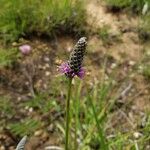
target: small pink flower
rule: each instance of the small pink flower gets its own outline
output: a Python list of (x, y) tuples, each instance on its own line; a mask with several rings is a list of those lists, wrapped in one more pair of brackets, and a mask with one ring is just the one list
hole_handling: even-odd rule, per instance
[(20, 45), (19, 49), (23, 55), (28, 55), (31, 51), (31, 46), (26, 44), (21, 46)]

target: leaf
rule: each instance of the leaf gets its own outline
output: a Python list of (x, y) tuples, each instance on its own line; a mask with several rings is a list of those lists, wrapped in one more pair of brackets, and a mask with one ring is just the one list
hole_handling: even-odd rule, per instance
[(27, 136), (24, 136), (20, 141), (17, 146), (16, 150), (24, 150), (27, 139)]

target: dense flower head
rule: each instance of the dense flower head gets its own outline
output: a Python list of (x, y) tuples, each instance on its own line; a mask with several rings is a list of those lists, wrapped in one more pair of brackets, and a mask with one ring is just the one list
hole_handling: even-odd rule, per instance
[(87, 43), (86, 41), (86, 37), (81, 37), (83, 38), (80, 38), (78, 42), (76, 44), (72, 52), (71, 53), (70, 57), (68, 62), (64, 63), (60, 66), (60, 71), (66, 75), (67, 77), (72, 78), (77, 75), (79, 78), (83, 78), (85, 73), (85, 72), (82, 66), (83, 59), (83, 55), (84, 56)]
[(23, 55), (28, 55), (31, 51), (31, 46), (26, 44), (21, 46), (20, 45), (19, 49)]
[(78, 77), (82, 79), (84, 77), (85, 73), (84, 69), (81, 67), (78, 72), (73, 72), (70, 67), (68, 62), (64, 63), (60, 66), (60, 72), (66, 75), (67, 77), (72, 78), (77, 75)]

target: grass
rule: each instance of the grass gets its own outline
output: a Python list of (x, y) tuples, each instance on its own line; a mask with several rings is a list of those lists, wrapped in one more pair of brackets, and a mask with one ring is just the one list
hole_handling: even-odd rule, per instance
[(128, 8), (132, 11), (140, 14), (141, 12), (142, 14), (142, 10), (144, 6), (144, 5), (146, 2), (150, 4), (150, 0), (105, 0), (108, 6), (109, 7), (114, 8), (120, 10), (125, 9), (123, 8)]
[[(150, 10), (149, 8), (150, 4), (150, 0), (105, 0), (108, 7), (109, 9), (110, 7), (112, 11), (117, 11), (118, 9), (118, 11), (126, 9), (127, 11), (132, 12), (133, 12), (134, 16), (136, 12), (137, 15), (139, 15), (139, 28), (138, 26), (139, 32), (139, 36), (140, 38), (143, 42), (148, 41), (150, 40), (150, 25), (149, 27), (150, 21)], [(107, 33), (106, 35), (108, 36)], [(144, 11), (144, 15), (143, 13)]]
[(117, 34), (113, 35), (110, 31), (110, 26), (106, 25), (104, 25), (104, 26), (98, 29), (97, 32), (98, 36), (102, 41), (104, 46), (111, 45), (115, 43), (119, 43), (122, 42), (120, 36), (122, 34)]
[(15, 48), (12, 48), (8, 49), (0, 49), (0, 68), (3, 67), (5, 67), (10, 66), (10, 67), (15, 63), (17, 58), (19, 57), (18, 50)]
[(51, 0), (37, 1), (31, 0), (27, 0), (22, 3), (22, 1), (20, 0), (11, 1), (7, 0), (1, 0), (1, 5), (0, 16), (1, 20), (0, 25), (0, 37), (6, 41), (13, 41), (17, 40), (21, 37), (27, 36), (30, 34), (43, 35), (41, 34), (47, 35), (51, 37), (53, 37), (60, 33), (70, 33), (74, 32), (80, 34), (80, 32), (82, 32), (85, 21), (85, 12), (84, 8), (83, 1), (77, 0), (54, 0), (56, 1)]
[[(118, 96), (118, 94), (112, 94), (113, 92), (117, 93), (118, 86), (113, 84), (112, 78), (107, 83), (98, 81), (100, 82), (94, 83), (91, 88), (88, 86), (85, 90), (85, 84), (81, 81), (76, 78), (73, 85), (73, 90), (70, 107), (71, 107), (70, 118), (73, 118), (69, 121), (71, 122), (70, 139), (69, 138), (71, 148), (74, 149), (76, 144), (79, 149), (84, 150), (92, 150), (99, 149), (103, 148), (103, 150), (115, 150), (113, 149), (122, 150), (127, 149), (132, 150), (136, 150), (137, 145), (139, 149), (144, 149), (148, 142), (150, 137), (149, 136), (150, 123), (149, 112), (146, 113), (148, 117), (143, 127), (138, 127), (134, 130), (130, 129), (125, 132), (116, 127), (117, 128), (112, 128), (112, 123), (111, 121), (115, 114), (120, 108), (116, 107), (116, 99)], [(43, 129), (43, 125), (46, 131), (47, 124), (52, 124), (55, 126), (55, 130), (63, 142), (64, 144), (65, 125), (64, 121), (62, 117), (58, 118), (57, 121), (53, 120), (51, 115), (47, 115), (50, 117), (41, 123), (41, 121), (34, 119), (35, 117), (30, 118), (30, 116), (26, 116), (21, 122), (8, 122), (6, 125), (10, 132), (20, 137), (27, 135), (33, 136), (34, 133), (39, 129)], [(58, 100), (58, 95), (51, 96), (49, 98), (49, 94), (44, 94), (42, 93), (37, 95), (34, 99), (29, 99), (28, 102), (21, 102), (19, 107), (22, 109), (26, 107), (33, 108), (33, 114), (38, 114), (40, 119), (44, 115), (48, 113), (53, 114), (62, 113), (64, 110), (64, 105), (56, 104), (56, 96)], [(12, 107), (6, 100), (4, 106), (0, 101), (0, 107), (3, 112), (7, 113), (11, 113)], [(61, 84), (66, 84), (66, 80), (61, 80), (65, 78), (63, 78), (58, 81), (53, 81), (55, 86), (55, 82), (61, 82)], [(134, 134), (136, 132), (140, 133), (143, 136), (136, 137), (135, 139)], [(54, 87), (52, 93), (56, 93), (55, 89)], [(84, 90), (84, 95), (79, 94)], [(78, 141), (74, 141), (76, 135)], [(121, 123), (120, 126), (124, 126)]]
[[(107, 84), (103, 84), (99, 83), (92, 88), (95, 90), (89, 90), (86, 92), (87, 96), (80, 96), (76, 93), (80, 93), (82, 92), (77, 90), (82, 90), (81, 85), (82, 87), (82, 82), (78, 81), (78, 87), (73, 87), (78, 91), (73, 91), (75, 92), (73, 97), (71, 98), (76, 102), (71, 104), (72, 110), (71, 116), (75, 116), (76, 111), (76, 107), (73, 105), (78, 101), (79, 101), (78, 106), (77, 105), (79, 111), (77, 117), (78, 123), (76, 124), (74, 119), (71, 120), (72, 124), (72, 130), (71, 128), (72, 134), (71, 141), (72, 149), (74, 149), (73, 144), (74, 146), (74, 129), (75, 125), (78, 125), (76, 126), (78, 141), (78, 148), (82, 150), (101, 149), (113, 150), (114, 149), (123, 150), (123, 148), (126, 149), (130, 147), (130, 149), (135, 149), (135, 145), (134, 140), (137, 140), (133, 137), (134, 131), (131, 131), (123, 133), (116, 128), (111, 134), (108, 134), (107, 131), (112, 129), (108, 129), (109, 124), (108, 124), (113, 116), (113, 114), (112, 110), (116, 107), (115, 104), (116, 99), (117, 95), (113, 96), (115, 97), (109, 96), (111, 95), (111, 91), (115, 88), (112, 84), (111, 81)], [(137, 142), (139, 146), (139, 148), (143, 146), (140, 141), (144, 139), (144, 142), (148, 142), (147, 135), (144, 134), (143, 136), (139, 138)], [(137, 128), (138, 132), (145, 132), (144, 130), (148, 131), (148, 130), (146, 126), (142, 130)], [(111, 128), (111, 124), (110, 123), (110, 128)], [(87, 93), (89, 93), (89, 97), (88, 95)], [(149, 124), (148, 121), (147, 124)]]
[(150, 25), (149, 27), (150, 21), (150, 11), (149, 13), (145, 14), (147, 15), (141, 16), (141, 23), (139, 27), (139, 36), (142, 41), (143, 42), (150, 41)]
[(130, 0), (106, 0), (107, 4), (112, 7), (121, 8), (128, 7), (130, 4)]
[(14, 114), (13, 106), (12, 102), (11, 102), (9, 97), (0, 97), (0, 107), (1, 111), (0, 115), (4, 117), (8, 117), (9, 118), (13, 116)]
[[(148, 118), (143, 128), (137, 127), (135, 130), (129, 129), (125, 132), (117, 127), (111, 127), (112, 123), (111, 121), (117, 111), (124, 109), (125, 105), (121, 109), (116, 106), (116, 102), (118, 95), (118, 85), (114, 85), (112, 79), (111, 78), (106, 82), (102, 81), (104, 80), (98, 81), (91, 86), (86, 86), (84, 82), (80, 80), (76, 79), (72, 82), (76, 82), (72, 85), (73, 87), (73, 91), (71, 99), (71, 110), (70, 114), (71, 122), (71, 128), (70, 145), (72, 149), (78, 148), (82, 150), (93, 150), (97, 149), (110, 150), (115, 150), (113, 149), (122, 150), (126, 149), (133, 150), (137, 150), (137, 147), (144, 150), (147, 145), (150, 138), (149, 135), (149, 112), (144, 112), (147, 114)], [(56, 99), (59, 99), (59, 94), (61, 90), (66, 93), (66, 82), (67, 80), (63, 77), (57, 77), (52, 83), (52, 87), (48, 93), (38, 93), (34, 98), (30, 99), (25, 102), (20, 102), (21, 109), (24, 109), (25, 107), (33, 109), (33, 114), (38, 114), (41, 118), (47, 114), (55, 112), (56, 115), (64, 112), (64, 105), (60, 105), (60, 103), (57, 103)], [(9, 128), (10, 132), (20, 137), (27, 135), (33, 136), (37, 130), (47, 126), (47, 124), (52, 124), (55, 126), (55, 130), (61, 139), (63, 144), (64, 142), (65, 127), (63, 117), (58, 118), (57, 121), (53, 120), (49, 115), (48, 119), (42, 122), (42, 126), (33, 116), (32, 120), (28, 115), (20, 122), (9, 122), (5, 123), (5, 127)], [(9, 100), (1, 100), (0, 105), (1, 111), (7, 113), (5, 114), (11, 113), (12, 107)], [(138, 138), (134, 137), (135, 132), (139, 133), (143, 136), (139, 136)], [(150, 60), (145, 56), (148, 59), (144, 59), (144, 61)], [(121, 123), (120, 126), (124, 126)], [(63, 85), (65, 88), (62, 89)], [(76, 141), (73, 139), (77, 139)]]
[(57, 110), (61, 110), (60, 109), (55, 99), (54, 98), (50, 99), (49, 100), (49, 96), (47, 94), (43, 93), (40, 93), (36, 95), (35, 96), (34, 98), (30, 100), (25, 102), (24, 104), (23, 102), (23, 106), (30, 108), (33, 108), (34, 110), (38, 110), (39, 112), (43, 114), (46, 113), (47, 113), (54, 108)]
[(99, 29), (98, 30), (98, 35), (101, 40), (102, 38), (102, 40), (104, 44), (108, 44), (110, 40), (109, 41), (109, 37), (110, 33), (109, 34), (110, 27), (109, 26), (105, 26)]
[(28, 118), (26, 118), (26, 119), (21, 122), (20, 122), (9, 124), (9, 128), (12, 133), (18, 136), (21, 136), (22, 137), (26, 135), (32, 135), (35, 131), (41, 127), (41, 123), (40, 121)]
[(150, 80), (150, 65), (145, 65), (143, 69), (143, 75), (144, 75), (146, 79)]

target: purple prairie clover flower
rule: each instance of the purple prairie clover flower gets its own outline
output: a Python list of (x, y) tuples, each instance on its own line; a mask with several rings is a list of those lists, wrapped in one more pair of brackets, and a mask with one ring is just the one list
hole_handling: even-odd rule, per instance
[(81, 37), (83, 38), (80, 38), (78, 42), (76, 44), (73, 50), (70, 55), (69, 61), (62, 64), (59, 68), (61, 73), (65, 74), (67, 77), (72, 78), (75, 76), (77, 76), (82, 79), (84, 77), (85, 73), (85, 72), (82, 66), (83, 59), (85, 52), (87, 43), (86, 41), (86, 37)]
[(85, 74), (85, 69), (84, 71), (83, 67), (80, 68), (78, 72), (73, 72), (70, 67), (68, 63), (63, 63), (59, 68), (61, 73), (65, 74), (68, 78), (69, 77), (73, 78), (74, 76), (78, 76), (81, 80), (83, 78)]
[(19, 47), (20, 52), (24, 55), (28, 55), (31, 51), (31, 46), (26, 44), (24, 45), (23, 45)]

